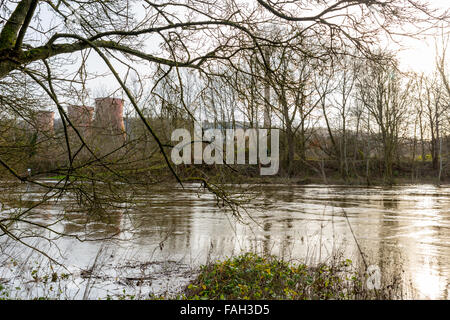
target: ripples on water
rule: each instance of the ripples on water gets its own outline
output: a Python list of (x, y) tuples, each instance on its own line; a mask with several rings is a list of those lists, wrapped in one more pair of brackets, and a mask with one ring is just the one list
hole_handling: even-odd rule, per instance
[[(238, 222), (229, 214), (218, 208), (213, 197), (200, 191), (197, 186), (192, 185), (184, 190), (171, 186), (157, 188), (140, 196), (141, 209), (115, 214), (107, 220), (86, 222), (84, 213), (68, 212), (67, 219), (56, 226), (58, 231), (83, 236), (87, 232), (90, 238), (104, 237), (119, 233), (115, 240), (87, 242), (80, 242), (74, 239), (60, 239), (56, 242), (64, 257), (64, 261), (74, 273), (89, 268), (102, 248), (102, 276), (97, 277), (92, 296), (100, 295), (108, 290), (113, 293), (134, 287), (133, 279), (143, 277), (149, 281), (140, 284), (148, 290), (155, 291), (178, 288), (187, 282), (190, 269), (209, 260), (219, 259), (248, 250), (279, 255), (284, 258), (310, 263), (324, 261), (338, 249), (342, 249), (346, 256), (357, 262), (361, 259), (354, 240), (354, 235), (371, 264), (379, 265), (385, 272), (401, 272), (414, 289), (416, 298), (449, 299), (450, 255), (450, 187), (438, 188), (430, 185), (362, 188), (356, 187), (310, 185), (306, 186), (278, 185), (257, 186), (258, 195), (252, 202), (244, 217), (245, 223)], [(46, 222), (64, 212), (68, 200), (56, 204), (46, 205), (34, 211), (36, 221)], [(70, 287), (76, 297), (80, 297), (87, 280), (78, 277), (75, 287)], [(38, 201), (43, 194), (35, 190), (26, 194), (27, 201)], [(5, 253), (15, 253), (16, 247), (9, 246)], [(7, 278), (6, 267), (0, 277)], [(55, 249), (47, 249), (55, 254)]]

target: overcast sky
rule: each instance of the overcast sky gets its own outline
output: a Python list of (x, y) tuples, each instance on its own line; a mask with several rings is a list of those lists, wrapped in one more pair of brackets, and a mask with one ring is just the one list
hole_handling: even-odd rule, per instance
[[(419, 39), (413, 39), (405, 37), (397, 38), (401, 44), (392, 43), (387, 39), (383, 46), (399, 52), (398, 55), (401, 67), (404, 71), (411, 70), (421, 73), (422, 72), (428, 74), (435, 70), (435, 62), (436, 52), (435, 48), (436, 42), (436, 38), (429, 34), (423, 36)], [(119, 87), (117, 81), (111, 76), (104, 78), (100, 77), (94, 80), (90, 81), (87, 85), (91, 92), (91, 98), (93, 98), (108, 94), (113, 90)], [(106, 73), (109, 72), (102, 59), (99, 58), (95, 52), (92, 52), (88, 61), (88, 72)], [(442, 9), (449, 9), (450, 5), (450, 0), (427, 0), (434, 7)], [(150, 41), (146, 42), (146, 50), (153, 54), (159, 52), (158, 43)], [(143, 75), (151, 76), (151, 69), (148, 62), (144, 62), (139, 68)], [(123, 76), (127, 70), (118, 64), (115, 65)], [(70, 69), (74, 68), (75, 71), (78, 66), (73, 65)], [(447, 25), (447, 34), (450, 31)], [(115, 95), (120, 98), (120, 93)]]
[[(418, 39), (416, 39), (405, 37), (400, 37), (396, 39), (400, 43), (395, 43), (386, 39), (386, 43), (385, 47), (396, 50), (400, 61), (401, 68), (404, 70), (412, 70), (420, 73), (422, 72), (427, 74), (432, 73), (435, 69), (436, 49), (435, 51), (436, 41), (436, 37), (430, 34), (433, 31), (429, 31)], [(441, 9), (450, 9), (450, 0), (427, 0), (433, 7)], [(91, 61), (91, 67), (106, 72), (107, 70), (102, 61), (93, 54)], [(157, 48), (157, 44), (150, 41), (146, 45), (148, 50), (153, 53)], [(105, 86), (105, 82), (101, 80), (101, 83), (93, 83), (92, 85), (97, 88), (93, 91)], [(446, 29), (448, 35), (450, 31), (448, 25)], [(110, 88), (117, 87), (111, 83), (110, 83)]]

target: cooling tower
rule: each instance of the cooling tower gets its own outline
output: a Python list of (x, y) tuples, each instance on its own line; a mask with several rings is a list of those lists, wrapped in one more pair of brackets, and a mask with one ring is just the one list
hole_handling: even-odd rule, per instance
[(122, 99), (114, 98), (97, 98), (95, 101), (96, 110), (95, 111), (95, 119), (93, 124), (95, 135), (96, 143), (98, 147), (107, 152), (109, 152), (122, 146), (126, 140), (126, 136), (123, 118), (123, 108), (124, 102)]
[(93, 107), (85, 106), (79, 106), (73, 105), (68, 107), (68, 116), (70, 120), (75, 127), (82, 127), (86, 128), (91, 126), (93, 117), (94, 109)]
[[(76, 128), (81, 135), (85, 138), (90, 134), (92, 124), (94, 109), (93, 107), (86, 106), (80, 105), (82, 106), (72, 105), (68, 107), (68, 116), (72, 125)], [(76, 133), (72, 132), (69, 134), (73, 135)]]
[(54, 112), (50, 111), (41, 110), (36, 113), (35, 124), (36, 122), (36, 131), (39, 133), (43, 133), (49, 135), (53, 134), (54, 128)]

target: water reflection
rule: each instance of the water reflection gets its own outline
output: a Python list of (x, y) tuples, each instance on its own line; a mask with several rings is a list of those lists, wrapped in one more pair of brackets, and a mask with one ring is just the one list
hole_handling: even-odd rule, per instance
[[(248, 211), (249, 216), (243, 224), (217, 208), (213, 197), (200, 191), (197, 186), (191, 185), (185, 191), (172, 186), (156, 188), (139, 196), (139, 204), (135, 209), (113, 215), (109, 221), (98, 219), (85, 223), (85, 214), (78, 212), (65, 212), (67, 219), (58, 226), (62, 231), (72, 234), (89, 234), (96, 237), (110, 235), (122, 231), (112, 242), (114, 250), (111, 256), (121, 259), (127, 254), (140, 261), (175, 261), (192, 265), (196, 265), (249, 250), (278, 255), (287, 259), (294, 259), (309, 263), (326, 260), (340, 248), (346, 256), (357, 262), (364, 263), (353, 238), (358, 240), (362, 250), (367, 256), (367, 263), (379, 265), (385, 273), (386, 280), (391, 274), (402, 273), (406, 282), (411, 283), (417, 298), (449, 299), (450, 255), (450, 187), (439, 188), (432, 186), (407, 186), (388, 188), (368, 188), (333, 186), (305, 186), (265, 185), (260, 187), (261, 192)], [(100, 242), (80, 243), (74, 240), (60, 239), (58, 244), (68, 252), (66, 263), (83, 267), (89, 265), (97, 252)], [(66, 205), (61, 202), (50, 207), (42, 208), (40, 219), (50, 219), (49, 216), (62, 214)], [(28, 200), (39, 199), (40, 194), (35, 192)]]

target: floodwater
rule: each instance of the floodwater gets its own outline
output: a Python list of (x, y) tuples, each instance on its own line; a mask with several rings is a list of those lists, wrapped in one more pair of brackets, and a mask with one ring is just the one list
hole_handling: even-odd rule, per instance
[[(70, 281), (60, 282), (60, 298), (104, 298), (108, 295), (116, 298), (119, 293), (143, 298), (150, 293), (177, 292), (193, 275), (191, 271), (200, 264), (248, 251), (273, 254), (288, 259), (311, 264), (329, 259), (335, 252), (341, 252), (356, 263), (361, 263), (363, 253), (367, 264), (379, 266), (382, 271), (382, 281), (392, 274), (400, 274), (411, 289), (407, 297), (426, 299), (450, 299), (450, 186), (438, 187), (430, 185), (398, 186), (390, 188), (307, 185), (270, 185), (248, 186), (241, 189), (255, 195), (240, 221), (219, 207), (213, 196), (193, 184), (182, 189), (176, 186), (161, 186), (139, 195), (140, 209), (118, 212), (107, 220), (84, 222), (83, 213), (66, 212), (67, 218), (53, 226), (57, 231), (79, 236), (88, 240), (115, 236), (111, 239), (81, 242), (76, 239), (60, 238), (52, 243), (58, 246), (49, 246), (45, 239), (31, 242), (65, 263), (70, 273)], [(4, 237), (0, 237), (0, 264), (0, 281), (12, 287), (22, 284), (15, 297), (32, 297), (57, 292), (47, 284), (37, 284), (30, 280), (24, 286), (24, 280), (36, 269), (35, 276), (44, 270), (42, 259), (37, 262), (38, 256), (27, 256), (27, 250)], [(34, 221), (45, 223), (67, 210), (67, 200), (35, 209)], [(30, 186), (27, 201), (39, 201), (43, 194)], [(17, 265), (10, 257), (18, 256), (29, 262), (17, 272)]]

